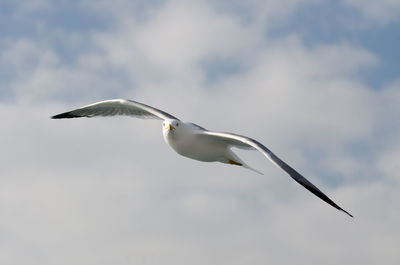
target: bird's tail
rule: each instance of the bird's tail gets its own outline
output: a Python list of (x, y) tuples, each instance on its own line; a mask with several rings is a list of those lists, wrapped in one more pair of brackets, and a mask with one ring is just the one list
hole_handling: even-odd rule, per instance
[(243, 167), (253, 171), (261, 175), (263, 175), (265, 174), (251, 167), (246, 164), (243, 164)]

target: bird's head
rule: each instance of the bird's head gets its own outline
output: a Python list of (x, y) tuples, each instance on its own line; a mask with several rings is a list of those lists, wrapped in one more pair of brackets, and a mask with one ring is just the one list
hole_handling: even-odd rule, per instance
[(163, 130), (163, 132), (168, 134), (170, 133), (174, 133), (180, 130), (181, 122), (182, 121), (172, 119), (170, 120), (164, 120), (162, 124)]

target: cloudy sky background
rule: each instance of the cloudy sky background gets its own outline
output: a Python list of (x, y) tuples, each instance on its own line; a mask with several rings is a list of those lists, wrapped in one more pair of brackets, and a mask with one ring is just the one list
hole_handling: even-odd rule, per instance
[[(0, 264), (7, 264), (373, 264), (399, 264), (400, 183), (398, 174), (400, 151), (400, 64), (398, 48), (400, 44), (400, 2), (396, 0), (375, 1), (357, 0), (328, 1), (312, 0), (190, 1), (172, 0), (130, 1), (126, 0), (100, 1), (0, 0), (0, 167)], [(352, 219), (321, 201), (300, 186), (256, 152), (239, 151), (240, 157), (266, 174), (262, 176), (241, 168), (215, 163), (203, 163), (178, 156), (163, 142), (160, 122), (127, 118), (103, 119), (50, 120), (49, 116), (83, 105), (110, 98), (128, 98), (160, 108), (186, 121), (192, 121), (210, 129), (240, 133), (259, 140), (312, 181), (340, 205), (354, 215)]]

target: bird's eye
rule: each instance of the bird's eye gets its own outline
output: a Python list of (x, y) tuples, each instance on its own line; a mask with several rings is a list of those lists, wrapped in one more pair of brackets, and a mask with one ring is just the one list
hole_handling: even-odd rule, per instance
[(176, 127), (180, 126), (179, 125), (179, 123), (176, 123)]
[(165, 122), (164, 123), (163, 121), (162, 126), (165, 127)]

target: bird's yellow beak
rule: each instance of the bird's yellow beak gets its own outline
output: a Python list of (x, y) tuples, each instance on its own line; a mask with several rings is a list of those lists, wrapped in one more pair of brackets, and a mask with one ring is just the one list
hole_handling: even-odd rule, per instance
[(168, 124), (168, 130), (173, 131), (171, 130), (175, 130), (175, 126), (174, 128), (171, 124)]

